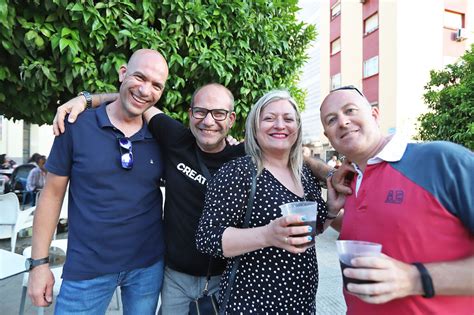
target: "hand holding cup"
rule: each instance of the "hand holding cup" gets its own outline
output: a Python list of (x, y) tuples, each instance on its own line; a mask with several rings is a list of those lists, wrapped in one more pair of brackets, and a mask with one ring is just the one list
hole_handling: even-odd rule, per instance
[(296, 245), (297, 247), (306, 248), (314, 245), (314, 239), (316, 235), (317, 206), (317, 202), (307, 201), (300, 202), (293, 202), (280, 205), (283, 217), (299, 215), (302, 219), (302, 220), (290, 223), (289, 226), (294, 227), (301, 227), (305, 226), (306, 230), (300, 231), (302, 229), (293, 229), (289, 231), (288, 238), (297, 238), (306, 237), (308, 241), (304, 244)]
[(352, 278), (347, 277), (343, 271), (347, 268), (352, 268), (356, 269), (357, 267), (353, 266), (351, 261), (355, 258), (360, 257), (375, 257), (380, 256), (381, 252), (382, 246), (381, 244), (369, 242), (352, 240), (336, 240), (337, 251), (339, 256), (343, 278), (344, 288), (348, 291), (347, 285), (350, 283), (362, 284), (373, 283), (375, 281)]

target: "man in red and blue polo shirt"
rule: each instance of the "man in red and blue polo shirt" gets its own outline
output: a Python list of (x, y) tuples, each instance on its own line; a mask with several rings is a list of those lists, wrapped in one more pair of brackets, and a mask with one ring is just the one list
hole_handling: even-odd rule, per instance
[(353, 162), (356, 173), (351, 185), (353, 194), (347, 197), (343, 213), (339, 214), (334, 225), (342, 224), (340, 239), (360, 240), (381, 243), (384, 255), (380, 257), (360, 257), (352, 260), (352, 265), (357, 268), (346, 268), (343, 274), (350, 278), (376, 281), (370, 284), (349, 283), (344, 293), (349, 314), (472, 314), (474, 307), (474, 283), (473, 279), (474, 261), (474, 182), (472, 178), (474, 167), (474, 153), (461, 146), (447, 142), (409, 143), (397, 136), (383, 136), (379, 127), (379, 111), (377, 107), (371, 107), (365, 97), (355, 87), (344, 87), (330, 93), (321, 104), (321, 119), (325, 133), (334, 148)]

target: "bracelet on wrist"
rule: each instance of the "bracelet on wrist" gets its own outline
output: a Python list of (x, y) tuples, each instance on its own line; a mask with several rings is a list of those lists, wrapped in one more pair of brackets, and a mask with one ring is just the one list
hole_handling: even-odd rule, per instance
[(334, 173), (338, 170), (334, 168), (332, 169), (327, 173), (326, 178), (327, 179), (333, 176), (334, 174)]
[(432, 279), (428, 271), (425, 266), (421, 263), (417, 262), (413, 263), (412, 263), (418, 270), (420, 274), (424, 295), (421, 295), (425, 298), (431, 298), (435, 296), (435, 293), (433, 284)]
[(329, 210), (326, 218), (329, 219), (333, 220), (333, 219), (337, 218), (340, 212), (340, 209), (336, 214), (332, 214)]

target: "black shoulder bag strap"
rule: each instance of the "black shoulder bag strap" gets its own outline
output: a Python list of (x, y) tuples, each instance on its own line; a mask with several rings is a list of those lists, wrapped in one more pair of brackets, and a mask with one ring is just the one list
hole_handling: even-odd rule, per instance
[[(195, 155), (200, 167), (203, 174), (206, 179), (206, 182), (210, 180), (211, 179), (211, 175), (208, 168), (204, 163), (201, 155), (197, 146), (195, 148)], [(203, 295), (206, 296), (208, 295), (208, 285), (211, 277), (212, 257), (210, 257), (208, 267), (206, 278), (206, 282), (205, 287), (203, 291)]]
[[(251, 188), (247, 205), (244, 222), (241, 228), (248, 228), (250, 219), (252, 212), (253, 204), (256, 191), (256, 172), (254, 166), (254, 162), (253, 164), (251, 160), (249, 164), (250, 164), (252, 176), (252, 181)], [(241, 256), (236, 257), (231, 271), (229, 275), (229, 280), (228, 284), (222, 304), (219, 310), (219, 314), (225, 314), (225, 310), (231, 293), (233, 284), (235, 280), (236, 274), (238, 268), (240, 263)]]

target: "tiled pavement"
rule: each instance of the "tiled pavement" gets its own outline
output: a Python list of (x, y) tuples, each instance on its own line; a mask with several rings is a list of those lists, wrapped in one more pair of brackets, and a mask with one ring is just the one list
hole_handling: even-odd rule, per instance
[[(319, 273), (319, 284), (317, 296), (317, 315), (332, 315), (345, 314), (346, 307), (342, 295), (342, 283), (339, 266), (334, 241), (337, 237), (337, 232), (329, 228), (323, 235), (319, 236), (316, 242), (317, 246)], [(22, 283), (23, 275), (19, 275), (0, 281), (0, 315), (9, 315), (18, 314), (21, 297)], [(25, 247), (29, 246), (31, 242), (31, 237), (19, 237), (15, 251), (20, 254)], [(116, 310), (115, 295), (107, 311), (107, 315), (118, 315), (122, 313), (120, 310)], [(27, 297), (25, 308), (25, 314), (36, 314), (36, 308), (33, 307)], [(0, 240), (0, 248), (9, 250), (10, 239)], [(46, 308), (44, 314), (53, 314), (54, 304), (53, 306)], [(62, 233), (57, 238), (63, 238), (67, 237), (67, 233)]]
[(346, 307), (342, 293), (342, 278), (340, 270), (340, 266), (336, 251), (335, 241), (339, 234), (331, 228), (328, 228), (322, 235), (318, 236), (316, 241), (319, 273), (319, 283), (316, 301), (317, 305), (317, 315), (338, 315), (346, 313)]

